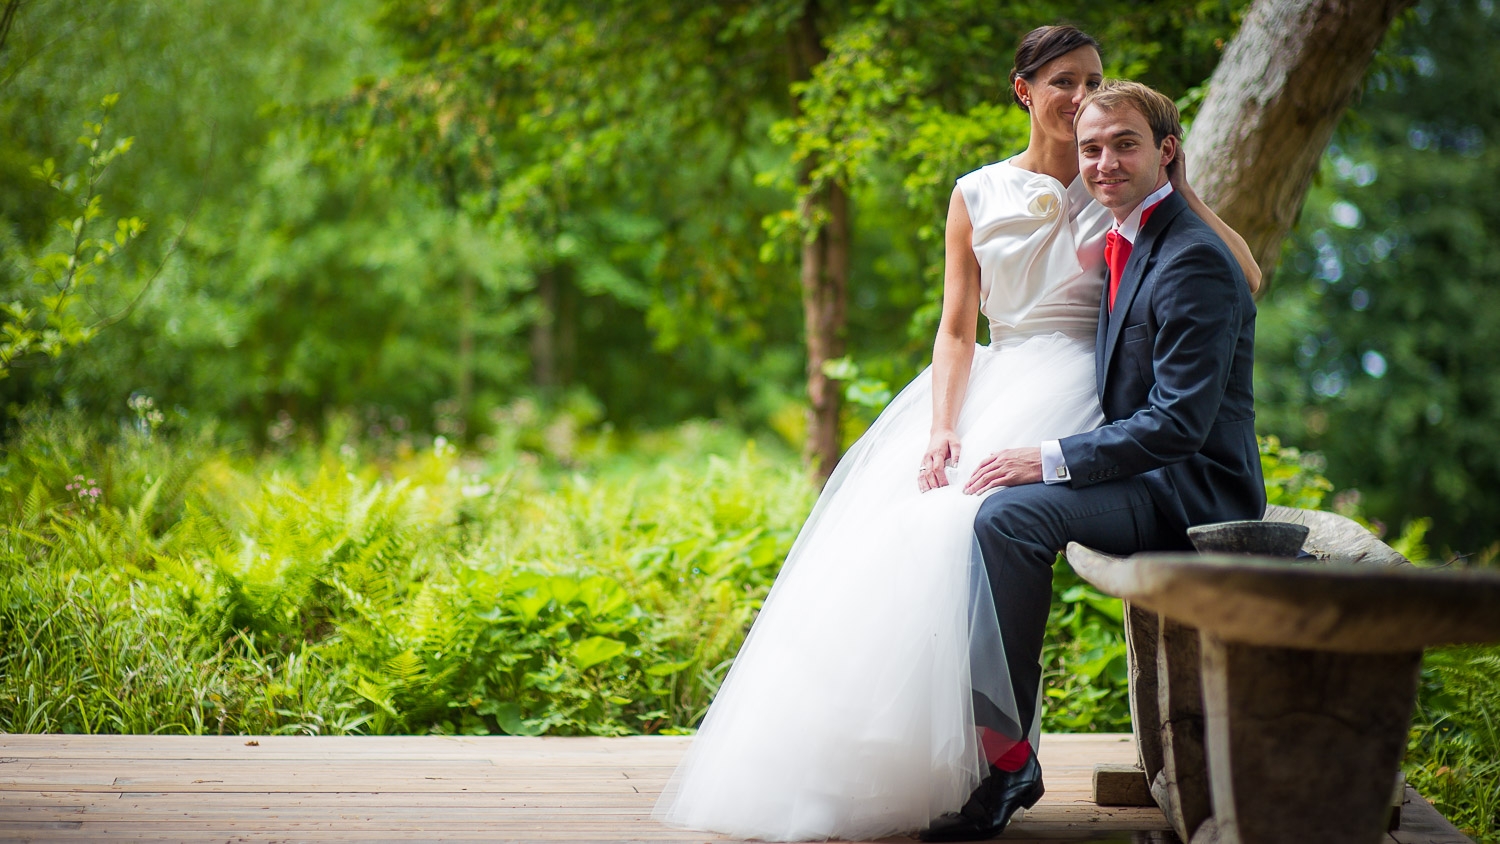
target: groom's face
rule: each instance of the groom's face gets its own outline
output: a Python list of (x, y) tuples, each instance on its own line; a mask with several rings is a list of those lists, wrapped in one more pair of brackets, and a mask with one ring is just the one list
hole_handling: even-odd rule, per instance
[(1134, 107), (1124, 104), (1109, 111), (1092, 104), (1079, 115), (1076, 128), (1080, 168), (1087, 190), (1121, 221), (1144, 199), (1167, 181), (1165, 166), (1175, 154), (1176, 139), (1168, 136), (1159, 147), (1154, 144), (1151, 130), (1145, 117)]

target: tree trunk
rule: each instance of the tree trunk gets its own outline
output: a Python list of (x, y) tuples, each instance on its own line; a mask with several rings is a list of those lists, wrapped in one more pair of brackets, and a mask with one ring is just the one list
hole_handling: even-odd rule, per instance
[[(806, 339), (809, 407), (807, 436), (804, 454), (812, 478), (821, 484), (832, 472), (841, 454), (840, 417), (843, 397), (838, 384), (823, 373), (824, 364), (843, 355), (849, 267), (849, 238), (850, 226), (847, 191), (834, 181), (815, 187), (812, 174), (819, 162), (807, 159), (799, 168), (798, 187), (804, 197), (800, 209), (804, 241), (801, 259), (801, 273)], [(809, 2), (791, 33), (792, 81), (801, 83), (810, 79), (814, 68), (829, 56), (817, 30), (818, 2)]]
[(1360, 87), (1371, 58), (1396, 16), (1416, 0), (1256, 0), (1209, 81), (1209, 92), (1187, 140), (1189, 179), (1204, 201), (1245, 238), (1268, 279), (1279, 256), (1281, 242), (1294, 224), (1317, 166), (1337, 124)]
[(824, 363), (844, 355), (844, 330), (847, 306), (848, 248), (848, 203), (846, 190), (835, 184), (829, 184), (808, 198), (803, 210), (804, 216), (811, 216), (819, 207), (828, 217), (803, 246), (801, 277), (808, 362), (808, 392), (810, 403), (805, 456), (814, 481), (824, 482), (832, 472), (841, 454), (840, 417), (842, 397), (839, 383), (823, 373)]

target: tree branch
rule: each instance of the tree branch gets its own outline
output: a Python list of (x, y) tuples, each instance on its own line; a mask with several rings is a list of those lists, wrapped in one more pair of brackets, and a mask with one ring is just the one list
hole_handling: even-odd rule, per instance
[(0, 54), (2, 54), (13, 23), (21, 4), (22, 0), (6, 0), (3, 10), (0, 10)]
[(196, 217), (207, 189), (208, 179), (216, 141), (216, 123), (210, 126), (209, 148), (207, 152), (205, 165), (201, 168), (203, 172), (203, 181), (185, 220), (154, 271), (145, 281), (128, 304), (121, 310), (94, 323), (89, 329), (91, 333), (114, 325), (126, 318), (132, 313), (161, 274), (169, 261), (177, 251)]

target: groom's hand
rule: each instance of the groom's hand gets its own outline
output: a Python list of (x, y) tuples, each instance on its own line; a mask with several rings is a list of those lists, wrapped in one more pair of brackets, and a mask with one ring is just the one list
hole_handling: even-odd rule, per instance
[(964, 488), (965, 494), (979, 494), (998, 487), (1037, 483), (1042, 481), (1042, 463), (1040, 447), (1003, 450), (992, 455), (980, 464)]

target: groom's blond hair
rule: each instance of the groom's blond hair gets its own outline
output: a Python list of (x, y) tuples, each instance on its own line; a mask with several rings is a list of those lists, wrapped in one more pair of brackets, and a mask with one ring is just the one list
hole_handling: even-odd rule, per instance
[(1146, 85), (1132, 81), (1112, 79), (1106, 81), (1083, 99), (1075, 115), (1075, 125), (1087, 109), (1092, 106), (1110, 113), (1122, 107), (1134, 108), (1145, 118), (1152, 132), (1154, 145), (1160, 147), (1168, 135), (1183, 138), (1179, 112), (1174, 102), (1169, 98)]

